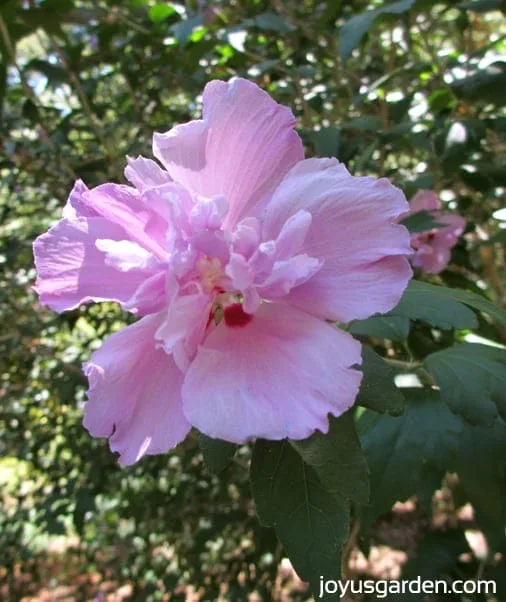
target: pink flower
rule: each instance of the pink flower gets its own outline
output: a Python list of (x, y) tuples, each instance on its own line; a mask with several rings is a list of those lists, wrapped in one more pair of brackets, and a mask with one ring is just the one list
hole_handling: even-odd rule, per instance
[(446, 226), (412, 234), (411, 243), (415, 251), (412, 261), (413, 266), (420, 268), (428, 273), (436, 274), (442, 271), (449, 263), (451, 256), (451, 250), (456, 244), (465, 228), (466, 222), (464, 218), (458, 215), (441, 211), (441, 204), (436, 192), (429, 190), (419, 190), (411, 200), (409, 215), (415, 214), (421, 211), (429, 211), (437, 222)]
[(61, 221), (34, 242), (38, 278), (36, 288), (42, 302), (59, 312), (92, 301), (113, 300), (142, 318), (108, 338), (85, 366), (90, 385), (83, 423), (93, 436), (108, 437), (122, 464), (132, 464), (145, 454), (163, 453), (182, 441), (192, 426), (212, 437), (240, 443), (255, 437), (303, 439), (317, 430), (328, 432), (328, 414), (338, 416), (353, 405), (360, 383), (361, 347), (352, 337), (326, 321), (346, 322), (389, 310), (398, 302), (412, 274), (406, 256), (411, 252), (408, 231), (395, 220), (409, 208), (403, 194), (387, 180), (353, 176), (335, 159), (304, 159), (303, 144), (294, 130), (294, 115), (248, 80), (236, 79), (228, 83), (215, 80), (206, 86), (203, 99), (203, 119), (180, 125), (166, 133), (154, 135), (154, 154), (164, 167), (144, 157), (129, 159), (125, 174), (133, 186), (105, 184), (89, 190), (81, 181), (75, 183)]

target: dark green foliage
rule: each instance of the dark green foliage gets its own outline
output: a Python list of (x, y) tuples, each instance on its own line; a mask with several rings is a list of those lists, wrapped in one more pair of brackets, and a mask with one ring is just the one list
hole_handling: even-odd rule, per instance
[(223, 471), (235, 455), (237, 446), (230, 442), (213, 439), (202, 434), (199, 434), (199, 445), (203, 455), (206, 464), (212, 472), (217, 474)]
[(362, 351), (362, 366), (363, 378), (359, 394), (357, 398), (357, 404), (365, 407), (380, 413), (387, 413), (394, 416), (402, 414), (404, 405), (404, 399), (402, 393), (396, 386), (394, 382), (394, 371), (386, 364), (384, 360), (369, 347), (364, 345)]
[(313, 468), (304, 462), (303, 457), (285, 441), (261, 441), (255, 444), (251, 468), (252, 491), (256, 509), (260, 520), (265, 526), (274, 527), (275, 531), (299, 574), (312, 585), (313, 592), (317, 593), (320, 576), (330, 579), (336, 579), (340, 573), (341, 549), (348, 535), (349, 508), (347, 503), (337, 499), (328, 490)]
[(329, 430), (327, 434), (317, 432), (308, 439), (301, 441), (292, 441), (291, 443), (301, 456), (305, 464), (314, 469), (325, 489), (344, 504), (349, 500), (359, 505), (364, 505), (369, 501), (368, 470), (355, 427), (353, 412), (348, 412), (337, 419), (331, 418)]
[(403, 501), (417, 493), (426, 469), (433, 468), (439, 471), (441, 479), (448, 464), (454, 457), (461, 428), (461, 424), (437, 393), (421, 389), (405, 389), (406, 402), (404, 412), (400, 417), (381, 416), (367, 410), (360, 418), (358, 426), (362, 444), (371, 473), (371, 503), (363, 510), (363, 520), (368, 526), (383, 513), (388, 511), (397, 500)]
[(461, 344), (429, 355), (425, 360), (425, 365), (440, 388), (442, 397), (446, 400), (453, 412), (460, 415), (471, 424), (491, 425), (499, 416), (506, 419), (506, 350), (477, 344)]

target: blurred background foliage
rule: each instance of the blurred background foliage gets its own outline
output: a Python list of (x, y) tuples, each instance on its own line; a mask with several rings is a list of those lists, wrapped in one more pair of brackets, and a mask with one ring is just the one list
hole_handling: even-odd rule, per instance
[[(170, 456), (146, 458), (136, 466), (121, 470), (103, 441), (92, 440), (81, 424), (85, 384), (79, 368), (106, 335), (124, 325), (126, 318), (113, 303), (83, 308), (59, 316), (39, 306), (31, 289), (34, 278), (31, 242), (58, 218), (73, 182), (79, 176), (90, 186), (109, 180), (123, 181), (124, 155), (150, 154), (151, 134), (199, 115), (202, 88), (211, 78), (249, 77), (294, 111), (309, 156), (336, 156), (355, 173), (389, 177), (410, 196), (420, 188), (436, 188), (445, 204), (469, 220), (465, 238), (454, 251), (452, 266), (429, 282), (475, 291), (502, 306), (505, 301), (506, 212), (503, 208), (506, 185), (506, 2), (502, 0), (445, 1), (405, 0), (385, 4), (356, 0), (221, 0), (180, 3), (149, 0), (1, 0), (0, 5), (0, 115), (1, 119), (0, 196), (0, 376), (0, 598), (14, 602), (35, 594), (40, 586), (73, 585), (69, 600), (90, 600), (109, 583), (127, 587), (126, 598), (138, 601), (190, 599), (185, 585), (192, 585), (202, 600), (304, 600), (305, 589), (279, 594), (281, 550), (273, 532), (260, 526), (254, 514), (247, 471), (251, 450), (245, 445), (219, 477), (205, 467), (195, 434)], [(477, 463), (479, 476), (467, 476), (466, 487), (456, 472), (435, 471), (420, 490), (390, 487), (385, 503), (372, 510), (356, 539), (365, 557), (388, 536), (388, 524), (409, 534), (410, 542), (390, 545), (409, 551), (405, 574), (505, 577), (506, 440), (503, 420), (495, 426), (496, 440), (485, 433), (463, 445), (461, 465)], [(356, 330), (383, 355), (404, 359), (408, 347), (415, 360), (469, 336), (469, 330), (447, 330), (413, 321), (407, 341), (386, 332), (371, 339), (369, 329)], [(474, 337), (506, 343), (506, 331), (480, 314)], [(392, 503), (415, 494), (420, 494), (406, 521), (388, 510)], [(469, 531), (487, 534), (485, 551), (463, 535)], [(481, 506), (479, 514), (458, 512), (469, 500)], [(58, 557), (58, 545), (65, 550), (54, 573), (48, 567), (48, 559)], [(376, 441), (372, 435), (373, 482)]]

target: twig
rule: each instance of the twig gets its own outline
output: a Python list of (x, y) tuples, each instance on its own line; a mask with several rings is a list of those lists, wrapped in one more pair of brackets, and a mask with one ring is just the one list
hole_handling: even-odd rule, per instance
[(387, 358), (383, 358), (386, 363), (392, 367), (399, 370), (408, 371), (413, 371), (421, 367), (422, 363), (418, 361), (413, 361), (409, 362), (393, 359)]
[(350, 558), (356, 543), (360, 530), (360, 520), (356, 517), (352, 517), (352, 525), (349, 537), (343, 547), (341, 555), (341, 580), (349, 580), (350, 576), (349, 565)]

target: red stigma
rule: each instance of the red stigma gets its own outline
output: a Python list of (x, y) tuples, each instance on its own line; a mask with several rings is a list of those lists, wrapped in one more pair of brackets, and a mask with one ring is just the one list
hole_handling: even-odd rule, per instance
[(245, 313), (243, 309), (241, 304), (237, 303), (224, 308), (224, 320), (227, 326), (232, 327), (243, 327), (247, 325), (252, 319), (253, 315)]

